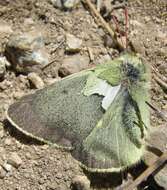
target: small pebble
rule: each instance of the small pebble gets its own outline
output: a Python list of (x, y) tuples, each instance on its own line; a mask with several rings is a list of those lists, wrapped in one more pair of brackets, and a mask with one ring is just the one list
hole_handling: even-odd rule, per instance
[(0, 34), (8, 34), (8, 35), (12, 33), (13, 31), (11, 27), (11, 26), (4, 22), (0, 22)]
[(167, 99), (167, 95), (165, 93), (164, 98), (166, 101)]
[(144, 20), (147, 24), (151, 19), (149, 16), (145, 16), (144, 19)]
[[(0, 130), (3, 129), (3, 123), (0, 122)], [(3, 95), (1, 96), (0, 97), (0, 98), (4, 98), (7, 97)]]
[(0, 147), (0, 155), (1, 157), (4, 153), (5, 155), (5, 149), (2, 147)]
[(131, 25), (135, 27), (138, 27), (143, 28), (144, 26), (144, 24), (143, 24), (137, 20), (132, 20), (131, 18), (130, 23)]
[(159, 30), (159, 32), (158, 30), (155, 38), (156, 41), (159, 41), (163, 43), (166, 39), (167, 41), (167, 34), (166, 33)]
[(17, 100), (21, 98), (24, 94), (24, 92), (22, 91), (15, 91), (13, 94), (13, 98)]
[(24, 144), (21, 144), (17, 139), (15, 142), (18, 149), (23, 149), (24, 148)]
[(0, 129), (0, 138), (3, 138), (4, 136), (4, 130), (2, 129)]
[(31, 72), (38, 71), (45, 65), (49, 63), (49, 57), (46, 51), (44, 44), (44, 40), (42, 34), (38, 31), (30, 31), (32, 32), (27, 32), (20, 34), (15, 34), (10, 37), (9, 41), (6, 46), (6, 56), (7, 58), (10, 62), (13, 68), (18, 72), (27, 73)]
[(7, 173), (4, 168), (0, 166), (0, 179), (3, 179), (6, 175)]
[(6, 71), (6, 62), (8, 62), (5, 57), (0, 57), (0, 79), (3, 78), (4, 78)]
[(63, 0), (63, 4), (66, 9), (71, 9), (75, 7), (80, 1), (81, 0)]
[(12, 166), (9, 164), (8, 163), (4, 163), (3, 166), (4, 169), (8, 172), (10, 172), (12, 170)]
[(7, 80), (3, 80), (0, 84), (0, 89), (5, 90), (9, 88), (13, 87), (13, 86), (12, 82)]
[(135, 50), (137, 52), (143, 55), (145, 54), (145, 48), (143, 42), (135, 39), (131, 39), (131, 43), (132, 43)]
[(33, 72), (31, 73), (29, 73), (28, 76), (29, 81), (32, 83), (35, 88), (40, 89), (44, 87), (44, 83), (40, 76), (37, 74)]
[(80, 1), (81, 0), (51, 0), (51, 2), (56, 8), (63, 9), (71, 9), (75, 7)]
[(11, 145), (12, 141), (10, 138), (6, 138), (4, 142), (4, 144), (8, 146)]
[(17, 168), (22, 164), (22, 160), (19, 155), (15, 152), (11, 153), (11, 154), (8, 159), (7, 163), (12, 165), (13, 167)]
[(48, 78), (44, 80), (44, 81), (46, 85), (50, 85), (56, 82), (61, 80), (61, 77), (57, 77), (59, 78)]
[(46, 144), (42, 146), (41, 149), (43, 150), (47, 150), (49, 147), (50, 146)]
[(61, 0), (51, 0), (51, 3), (57, 8), (61, 8), (59, 9), (63, 8), (63, 5)]
[(32, 18), (25, 18), (24, 21), (24, 25), (26, 25), (30, 27), (34, 26), (35, 24)]
[(28, 83), (27, 82), (27, 76), (20, 74), (18, 77), (20, 82), (24, 84)]
[(103, 56), (96, 62), (99, 64), (103, 64), (111, 60), (111, 58), (108, 54)]
[(66, 45), (66, 51), (71, 52), (79, 52), (81, 48), (82, 44), (82, 40), (78, 38), (77, 39), (74, 35), (70, 34), (66, 34), (66, 43), (67, 47)]
[(154, 177), (154, 178), (158, 185), (164, 188), (167, 188), (167, 165), (164, 165), (163, 169), (162, 167), (161, 170), (158, 172), (157, 172), (155, 176)]
[(104, 38), (104, 45), (107, 47), (111, 48), (115, 48), (115, 45), (112, 39), (109, 35), (106, 35), (102, 38)]
[(31, 153), (27, 152), (25, 155), (28, 160), (32, 159), (32, 157)]
[(74, 177), (74, 179), (72, 181), (72, 186), (77, 190), (90, 190), (90, 182), (86, 176), (78, 176)]
[(60, 77), (61, 76), (66, 76), (70, 74), (76, 73), (84, 69), (88, 68), (89, 62), (90, 61), (89, 58), (90, 57), (78, 55), (74, 55), (69, 57), (68, 57), (64, 59), (62, 64), (59, 70)]

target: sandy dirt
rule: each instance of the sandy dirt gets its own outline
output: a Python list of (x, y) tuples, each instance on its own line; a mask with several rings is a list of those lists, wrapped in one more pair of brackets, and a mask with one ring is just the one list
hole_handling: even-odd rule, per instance
[[(78, 175), (85, 175), (83, 171), (69, 153), (59, 150), (47, 145), (41, 145), (26, 137), (12, 128), (13, 127), (4, 125), (5, 113), (9, 105), (24, 95), (36, 91), (30, 85), (26, 75), (17, 74), (11, 69), (7, 69), (4, 79), (0, 83), (0, 165), (6, 163), (12, 152), (16, 152), (22, 161), (21, 165), (17, 168), (13, 167), (7, 171), (1, 171), (0, 178), (0, 190), (66, 190), (70, 189), (71, 183), (74, 177)], [(34, 27), (43, 33), (45, 40), (46, 49), (50, 56), (50, 61), (55, 60), (52, 64), (45, 69), (40, 75), (44, 81), (47, 87), (47, 80), (54, 80), (60, 76), (58, 70), (63, 60), (67, 57), (72, 55), (65, 54), (65, 44), (63, 43), (66, 33), (70, 33), (79, 38), (83, 41), (82, 49), (79, 54), (83, 56), (89, 57), (87, 49), (89, 47), (93, 53), (93, 60), (89, 63), (90, 65), (102, 63), (105, 59), (109, 57), (113, 58), (119, 54), (117, 50), (105, 46), (104, 39), (105, 33), (102, 28), (98, 26), (93, 17), (81, 3), (71, 11), (65, 11), (57, 9), (50, 3), (46, 0), (5, 0), (0, 2), (0, 23), (4, 23), (14, 31), (12, 32), (28, 31), (30, 27)], [(167, 75), (167, 15), (163, 14), (167, 11), (167, 0), (127, 0), (129, 16), (130, 28), (129, 36), (136, 48), (147, 62), (154, 65), (163, 76)], [(167, 112), (167, 95), (156, 82), (152, 79), (151, 89), (152, 102), (162, 110)], [(96, 189), (109, 189), (112, 180), (111, 176), (104, 177), (94, 176), (97, 180), (92, 181), (92, 190), (96, 185)], [(154, 127), (164, 124), (163, 120), (156, 116), (156, 114), (152, 114), (151, 119), (153, 128)], [(0, 50), (3, 55), (4, 47), (8, 40), (9, 35), (0, 35)], [(119, 10), (114, 12), (121, 20), (125, 19)], [(97, 181), (100, 180), (101, 184)]]

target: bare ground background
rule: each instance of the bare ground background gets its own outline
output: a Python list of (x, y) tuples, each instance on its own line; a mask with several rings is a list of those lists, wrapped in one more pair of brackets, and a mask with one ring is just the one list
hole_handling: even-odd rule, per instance
[[(84, 175), (82, 170), (68, 152), (61, 151), (47, 145), (40, 145), (9, 127), (4, 128), (5, 112), (10, 104), (26, 94), (34, 91), (29, 82), (26, 75), (21, 74), (17, 75), (13, 70), (8, 69), (3, 80), (0, 83), (0, 165), (5, 164), (13, 152), (16, 152), (21, 159), (21, 164), (19, 168), (11, 167), (8, 172), (1, 167), (0, 174), (0, 189), (3, 190), (56, 190), (64, 190), (69, 189), (73, 178), (77, 175)], [(93, 18), (81, 3), (71, 11), (64, 11), (57, 9), (50, 3), (46, 0), (5, 0), (0, 2), (0, 22), (11, 28), (12, 32), (23, 31), (28, 31), (30, 27), (34, 27), (38, 30), (42, 31), (45, 39), (45, 44), (51, 60), (56, 60), (40, 74), (46, 85), (60, 76), (58, 70), (63, 61), (66, 57), (75, 56), (66, 54), (64, 41), (66, 33), (70, 33), (83, 40), (82, 49), (79, 54), (89, 59), (87, 48), (91, 48), (93, 55), (93, 59), (88, 65), (102, 63), (110, 57), (112, 58), (119, 54), (118, 50), (111, 48), (105, 46), (104, 39), (106, 34), (95, 22)], [(167, 76), (167, 14), (167, 0), (127, 0), (130, 19), (130, 32), (129, 36), (137, 49), (148, 62), (155, 65), (163, 76)], [(156, 104), (163, 111), (167, 110), (167, 95), (156, 82), (152, 79), (152, 102)], [(2, 53), (9, 36), (7, 33), (0, 32), (0, 49)], [(153, 128), (165, 123), (153, 113), (151, 119)], [(106, 190), (112, 179), (109, 177), (101, 180)], [(119, 10), (114, 12), (120, 20), (124, 20), (124, 17)], [(97, 189), (102, 188), (98, 184)], [(60, 48), (55, 48), (60, 44)]]

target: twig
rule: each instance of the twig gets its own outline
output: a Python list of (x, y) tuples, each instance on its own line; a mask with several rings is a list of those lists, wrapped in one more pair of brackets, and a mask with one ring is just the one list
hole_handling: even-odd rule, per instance
[(59, 47), (60, 47), (64, 44), (65, 40), (64, 39), (54, 48), (55, 49), (51, 51), (51, 54), (55, 53)]
[(89, 47), (87, 47), (87, 50), (89, 55), (90, 61), (93, 61), (94, 60), (94, 56), (91, 48)]
[(167, 83), (162, 80), (161, 78), (162, 78), (161, 74), (159, 74), (156, 70), (155, 66), (153, 65), (152, 64), (152, 69), (154, 73), (153, 76), (157, 83), (165, 90), (167, 90)]
[(167, 122), (167, 117), (163, 112), (153, 105), (151, 103), (147, 102), (146, 103), (147, 105), (156, 112), (158, 116), (159, 116), (164, 120)]
[(165, 152), (152, 164), (137, 178), (132, 183), (126, 187), (124, 187), (124, 190), (132, 190), (136, 187), (142, 182), (144, 181), (152, 174), (161, 166), (167, 161), (167, 152)]
[(42, 70), (46, 70), (45, 69), (56, 61), (58, 60), (56, 59), (53, 60), (47, 64), (42, 67)]
[(160, 73), (156, 71), (155, 74), (164, 81), (167, 82), (167, 79), (164, 75), (163, 77), (161, 73), (160, 75)]
[(156, 75), (154, 74), (153, 76), (157, 83), (165, 90), (167, 90), (167, 83), (166, 83), (162, 80)]
[[(59, 48), (64, 44), (65, 40), (63, 40), (54, 48), (55, 49), (51, 51), (51, 54), (55, 53), (57, 50)], [(58, 59), (55, 59), (53, 60), (47, 64), (42, 67), (42, 70), (44, 70)]]
[(94, 6), (90, 1), (91, 0), (82, 0), (84, 4), (85, 3), (86, 3), (93, 14), (95, 16), (99, 19), (103, 27), (110, 35), (112, 39), (116, 46), (118, 46), (118, 49), (121, 51), (125, 50), (125, 49), (121, 43), (117, 40), (116, 34), (113, 28), (112, 29), (110, 25), (109, 27), (109, 25), (103, 18)]

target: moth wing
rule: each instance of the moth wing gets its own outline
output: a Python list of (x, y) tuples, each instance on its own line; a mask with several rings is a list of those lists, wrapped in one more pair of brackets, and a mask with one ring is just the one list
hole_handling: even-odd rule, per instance
[(135, 110), (132, 104), (131, 99), (126, 89), (121, 88), (121, 89), (115, 99), (110, 106), (102, 118), (97, 125), (87, 137), (83, 142), (83, 143), (79, 145), (72, 151), (72, 155), (78, 160), (84, 168), (90, 171), (97, 172), (116, 172), (126, 168), (134, 164), (139, 161), (143, 153), (143, 146), (138, 146), (138, 141), (140, 141), (141, 136), (141, 132), (139, 126), (134, 125), (134, 121), (138, 119), (137, 118)]
[(27, 135), (46, 142), (51, 143), (55, 143), (59, 147), (71, 149), (73, 145), (79, 143), (88, 136), (97, 123), (101, 118), (105, 111), (101, 108), (102, 96), (94, 95), (87, 97), (83, 95), (82, 90), (86, 83), (88, 77), (91, 71), (85, 71), (78, 74), (73, 75), (55, 83), (54, 84), (43, 89), (35, 92), (34, 94), (28, 95), (24, 97), (17, 102), (10, 106), (7, 113), (7, 117), (11, 124), (21, 131)]

